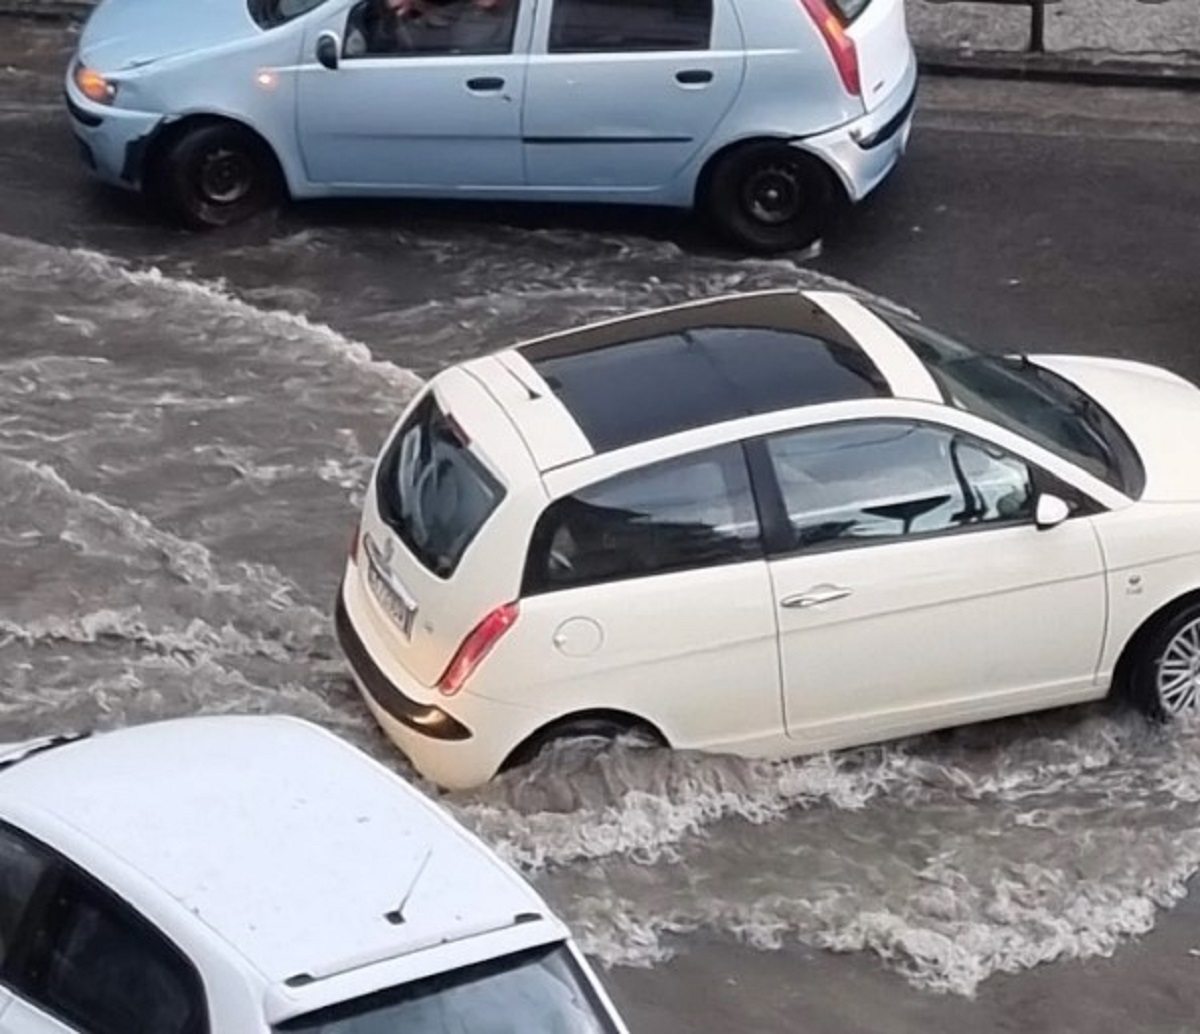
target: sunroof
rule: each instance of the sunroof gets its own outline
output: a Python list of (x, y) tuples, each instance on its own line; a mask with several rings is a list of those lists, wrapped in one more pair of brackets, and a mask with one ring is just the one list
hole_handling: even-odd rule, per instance
[(888, 395), (886, 380), (862, 350), (854, 345), (792, 330), (762, 327), (695, 326), (590, 350), (526, 356), (576, 420), (596, 451), (605, 451), (700, 426), (759, 413), (835, 401)]

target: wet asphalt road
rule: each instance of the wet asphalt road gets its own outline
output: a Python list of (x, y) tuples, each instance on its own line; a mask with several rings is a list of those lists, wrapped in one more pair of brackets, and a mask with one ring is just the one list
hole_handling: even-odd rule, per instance
[[(1200, 116), (1195, 99), (1167, 94), (931, 81), (926, 87), (910, 155), (893, 181), (837, 228), (803, 270), (839, 278), (918, 310), (930, 321), (996, 348), (1103, 352), (1157, 361), (1200, 380), (1200, 287)], [(224, 281), (232, 293), (256, 305), (303, 313), (370, 347), (373, 355), (422, 372), (490, 344), (493, 324), (510, 335), (537, 328), (543, 310), (554, 320), (556, 291), (625, 276), (617, 305), (637, 302), (636, 279), (706, 283), (726, 289), (739, 283), (738, 267), (677, 216), (634, 212), (362, 204), (303, 205), (222, 236), (196, 237), (158, 226), (131, 200), (88, 186), (79, 169), (57, 98), (64, 43), (61, 29), (11, 27), (0, 47), (0, 234), (83, 248), (158, 266), (174, 277)], [(608, 978), (635, 1029), (663, 1034), (716, 1031), (951, 1031), (970, 1024), (982, 1032), (1024, 1029), (1092, 1032), (1193, 1030), (1199, 1006), (1200, 918), (1194, 895), (1163, 918), (1154, 933), (1105, 959), (1044, 965), (1028, 973), (990, 977), (971, 1000), (916, 991), (871, 956), (795, 948), (764, 954), (699, 937), (676, 962), (652, 970), (614, 969)], [(435, 333), (445, 290), (478, 291), (483, 314), (455, 309), (450, 334)], [(427, 302), (434, 308), (421, 333), (394, 332), (390, 316)], [(787, 276), (785, 263), (747, 267), (746, 284)], [(488, 295), (489, 272), (505, 285), (523, 281), (517, 312), (510, 286)], [(22, 311), (0, 296), (0, 326)]]
[[(910, 154), (892, 179), (829, 233), (820, 256), (804, 265), (916, 308), (928, 321), (997, 349), (1104, 350), (1146, 358), (1200, 376), (1194, 344), (1200, 308), (1195, 276), (1200, 260), (1200, 107), (1194, 95), (1088, 87), (925, 80)], [(524, 229), (591, 232), (598, 239), (636, 234), (678, 243), (690, 252), (721, 254), (685, 216), (632, 209), (312, 202), (214, 239), (173, 232), (155, 224), (138, 203), (85, 181), (59, 103), (59, 75), (70, 39), (58, 30), (7, 23), (12, 31), (0, 45), (0, 231), (51, 243), (79, 245), (131, 258), (160, 259), (238, 280), (288, 279), (288, 268), (240, 270), (229, 249), (276, 235), (322, 228), (438, 232), (450, 238), (467, 230), (502, 240)], [(346, 284), (335, 260), (325, 269), (330, 296), (397, 284), (412, 275), (391, 239), (386, 255), (366, 233), (354, 265), (356, 281)], [(337, 309), (319, 297), (313, 314), (343, 330)], [(417, 368), (433, 368), (445, 355), (407, 356)]]

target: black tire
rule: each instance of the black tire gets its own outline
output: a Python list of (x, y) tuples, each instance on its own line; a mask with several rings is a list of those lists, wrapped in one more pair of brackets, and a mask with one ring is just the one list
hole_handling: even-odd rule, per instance
[(231, 123), (208, 123), (187, 130), (170, 143), (148, 171), (147, 192), (173, 216), (193, 229), (219, 228), (248, 220), (279, 202), (282, 192), (278, 168), (268, 148), (251, 132)]
[(1191, 602), (1177, 608), (1166, 615), (1135, 644), (1126, 691), (1127, 698), (1134, 707), (1153, 721), (1166, 723), (1182, 715), (1200, 711), (1200, 602)]
[(826, 230), (842, 198), (832, 172), (819, 159), (784, 143), (766, 141), (743, 146), (721, 157), (710, 175), (702, 202), (706, 213), (720, 233), (734, 245), (759, 253), (770, 254), (806, 248)]
[(663, 746), (662, 738), (648, 727), (638, 722), (598, 716), (569, 719), (551, 725), (534, 734), (514, 751), (504, 764), (503, 769), (507, 770), (525, 765), (531, 762), (548, 747), (569, 741), (591, 741), (608, 744), (625, 735), (636, 735), (649, 745)]

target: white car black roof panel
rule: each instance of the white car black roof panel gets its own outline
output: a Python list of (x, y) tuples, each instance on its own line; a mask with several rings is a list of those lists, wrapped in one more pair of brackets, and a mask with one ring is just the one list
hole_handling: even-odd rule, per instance
[(801, 406), (890, 395), (887, 381), (861, 347), (830, 317), (797, 293), (784, 293), (724, 300), (715, 304), (668, 310), (590, 328), (526, 345), (521, 351), (575, 419), (597, 453), (726, 420)]

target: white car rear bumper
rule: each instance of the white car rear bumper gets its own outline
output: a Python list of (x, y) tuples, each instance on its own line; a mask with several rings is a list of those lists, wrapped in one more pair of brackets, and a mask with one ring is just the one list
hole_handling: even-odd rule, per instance
[(335, 618), (337, 635), (359, 690), (380, 727), (424, 777), (448, 790), (467, 789), (483, 784), (495, 776), (513, 749), (538, 726), (536, 711), (484, 698), (463, 690), (448, 699), (418, 681), (395, 657), (385, 633), (380, 630), (357, 565), (350, 561), (337, 600)]

